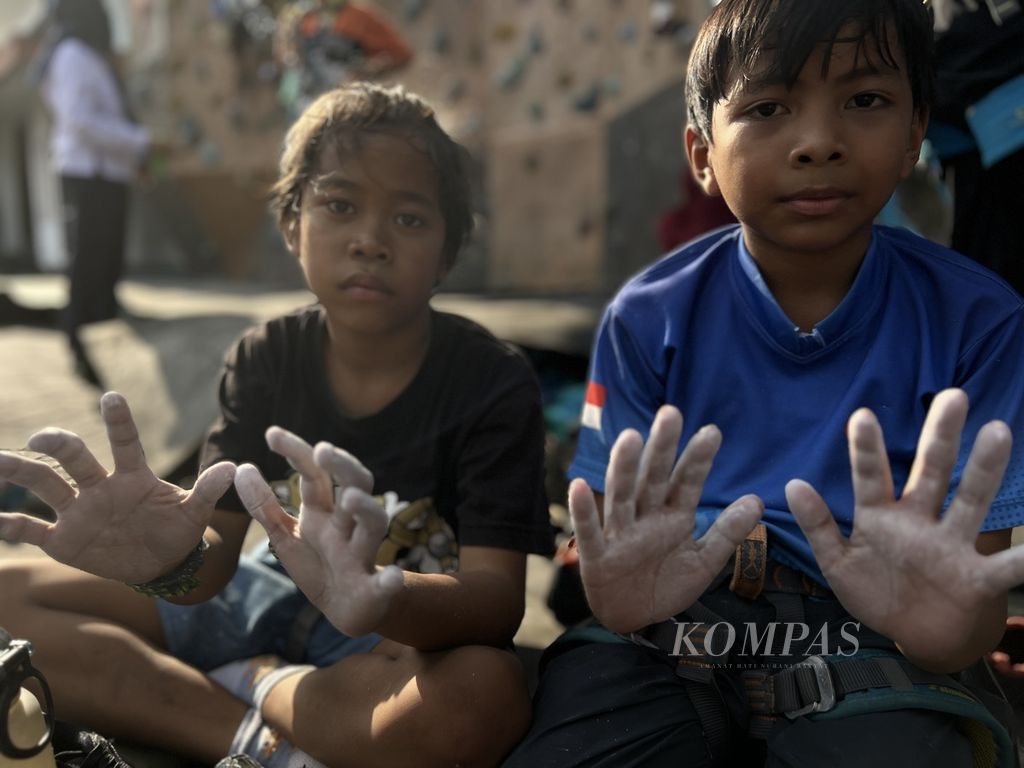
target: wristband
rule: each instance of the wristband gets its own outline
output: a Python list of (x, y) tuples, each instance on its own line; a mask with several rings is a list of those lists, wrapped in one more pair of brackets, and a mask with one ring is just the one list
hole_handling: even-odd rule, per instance
[(145, 596), (157, 598), (167, 598), (185, 595), (198, 587), (200, 583), (197, 573), (204, 561), (205, 551), (211, 546), (203, 537), (198, 544), (180, 565), (172, 571), (147, 582), (139, 584), (126, 584), (133, 590)]

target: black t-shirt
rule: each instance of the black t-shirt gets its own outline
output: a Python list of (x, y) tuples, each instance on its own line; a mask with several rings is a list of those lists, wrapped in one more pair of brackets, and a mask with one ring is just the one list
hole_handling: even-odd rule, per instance
[[(322, 307), (312, 305), (248, 331), (227, 356), (220, 387), (221, 416), (211, 430), (201, 456), (204, 468), (223, 459), (257, 465), (285, 507), (298, 510), (297, 476), (284, 459), (267, 448), (263, 432), (273, 424), (294, 432), (311, 444), (325, 439), (354, 455), (375, 474), (375, 491), (393, 519), (378, 562), (396, 562), (404, 568), (425, 572), (453, 571), (457, 566), (457, 546), (487, 546), (548, 555), (552, 550), (552, 535), (543, 487), (544, 429), (539, 387), (527, 359), (473, 322), (454, 315), (434, 312), (430, 348), (416, 377), (396, 399), (375, 415), (350, 419), (339, 410), (329, 386), (325, 364), (326, 325)], [(218, 508), (245, 511), (233, 488), (219, 501)]]

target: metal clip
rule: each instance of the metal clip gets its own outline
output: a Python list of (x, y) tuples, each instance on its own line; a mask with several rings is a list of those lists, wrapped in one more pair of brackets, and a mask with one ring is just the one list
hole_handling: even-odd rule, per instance
[(810, 666), (814, 672), (819, 694), (819, 700), (798, 709), (784, 713), (787, 718), (792, 720), (805, 715), (820, 712), (826, 712), (834, 708), (836, 704), (836, 697), (835, 690), (827, 662), (820, 656), (811, 656), (801, 663), (793, 666), (794, 670), (801, 666)]

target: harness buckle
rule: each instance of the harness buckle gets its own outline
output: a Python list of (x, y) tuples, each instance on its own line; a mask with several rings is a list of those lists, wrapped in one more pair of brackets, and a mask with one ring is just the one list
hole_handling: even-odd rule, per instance
[(836, 706), (836, 695), (834, 686), (827, 662), (820, 656), (809, 656), (802, 662), (793, 667), (806, 666), (811, 667), (818, 687), (819, 700), (794, 710), (782, 713), (790, 720), (809, 714), (829, 711)]

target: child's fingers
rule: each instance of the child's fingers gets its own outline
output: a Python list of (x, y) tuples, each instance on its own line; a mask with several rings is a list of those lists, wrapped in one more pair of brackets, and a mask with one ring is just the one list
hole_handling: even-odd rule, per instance
[(366, 557), (371, 561), (376, 560), (376, 554), (387, 532), (389, 522), (387, 514), (378, 502), (366, 493), (356, 488), (348, 488), (342, 494), (339, 506), (342, 514), (347, 514), (355, 525), (350, 528), (347, 520), (339, 520), (344, 526), (343, 534), (350, 531), (352, 547), (360, 558)]
[(713, 573), (720, 571), (757, 524), (763, 511), (763, 503), (758, 496), (748, 495), (737, 500), (720, 513), (711, 527), (699, 541), (703, 561)]
[(980, 528), (1000, 487), (1010, 456), (1012, 445), (1012, 436), (1009, 428), (1004, 422), (990, 422), (982, 427), (978, 434), (965, 467), (955, 496), (943, 518), (942, 525), (950, 530), (951, 534), (959, 536), (965, 543), (973, 544)]
[(641, 453), (643, 449), (643, 441), (637, 430), (627, 429), (621, 433), (612, 448), (608, 467), (606, 472), (604, 506), (604, 529), (607, 536), (612, 537), (632, 526), (636, 518), (637, 484)]
[(148, 468), (139, 434), (126, 399), (117, 392), (107, 392), (100, 400), (101, 413), (104, 420), (116, 471), (121, 472), (130, 472)]
[(250, 464), (243, 464), (237, 468), (234, 477), (235, 487), (242, 502), (252, 517), (257, 520), (266, 531), (271, 542), (275, 547), (280, 542), (291, 538), (298, 523), (294, 518), (282, 509), (275, 495), (256, 467)]
[(53, 528), (53, 524), (28, 515), (17, 513), (0, 513), (0, 541), (27, 544), (43, 547)]
[(713, 425), (705, 425), (691, 437), (675, 465), (672, 474), (667, 505), (671, 510), (686, 512), (690, 531), (691, 535), (694, 527), (693, 514), (699, 504), (703, 489), (722, 441), (721, 432)]
[(1011, 589), (1021, 586), (1024, 582), (1024, 547), (1009, 547), (1011, 548), (990, 555), (983, 558), (984, 565), (978, 577), (983, 591), (992, 596), (1004, 594)]
[(29, 490), (57, 512), (63, 511), (76, 497), (76, 491), (54, 469), (44, 462), (11, 453), (0, 451), (0, 479), (5, 480)]
[(319, 442), (314, 449), (314, 459), (318, 465), (330, 474), (336, 484), (342, 488), (355, 487), (367, 493), (372, 493), (374, 480), (371, 472), (353, 455), (327, 442)]
[(637, 485), (638, 507), (638, 515), (663, 510), (670, 485), (670, 479), (683, 426), (683, 419), (677, 408), (670, 406), (662, 406), (657, 413), (651, 427), (651, 432), (642, 452)]
[(921, 509), (937, 514), (948, 493), (949, 481), (959, 450), (961, 435), (966, 419), (968, 406), (966, 394), (959, 389), (947, 389), (935, 395), (921, 431), (914, 461), (903, 494), (903, 499), (914, 499)]
[(235, 465), (231, 462), (223, 461), (209, 467), (200, 474), (188, 496), (187, 500), (190, 505), (211, 510), (232, 484), (236, 471)]
[(395, 565), (390, 565), (380, 569), (374, 574), (373, 578), (379, 597), (386, 598), (396, 594), (404, 587), (404, 575), (402, 569)]
[(313, 460), (313, 449), (307, 442), (293, 432), (277, 426), (271, 426), (266, 430), (265, 435), (266, 442), (269, 448), (283, 457), (300, 473), (314, 475), (319, 473), (319, 469)]
[(108, 476), (107, 472), (79, 436), (71, 432), (57, 428), (47, 428), (31, 436), (27, 444), (30, 449), (50, 456), (57, 460), (62, 467), (80, 488), (87, 488), (102, 481)]
[(266, 430), (265, 438), (269, 448), (286, 459), (290, 466), (298, 472), (300, 477), (299, 490), (303, 504), (312, 505), (324, 510), (330, 510), (333, 504), (332, 484), (329, 475), (314, 461), (313, 448), (299, 436), (281, 427), (273, 426)]
[(570, 483), (568, 498), (570, 515), (580, 558), (594, 561), (600, 558), (604, 551), (605, 541), (593, 492), (584, 480), (577, 478)]
[(811, 485), (801, 480), (790, 480), (785, 487), (786, 499), (792, 513), (809, 542), (816, 559), (823, 571), (831, 564), (841, 559), (847, 545), (826, 503)]
[(875, 416), (870, 410), (863, 408), (853, 413), (848, 422), (847, 431), (855, 507), (878, 507), (893, 501), (893, 487), (890, 468), (881, 428)]

